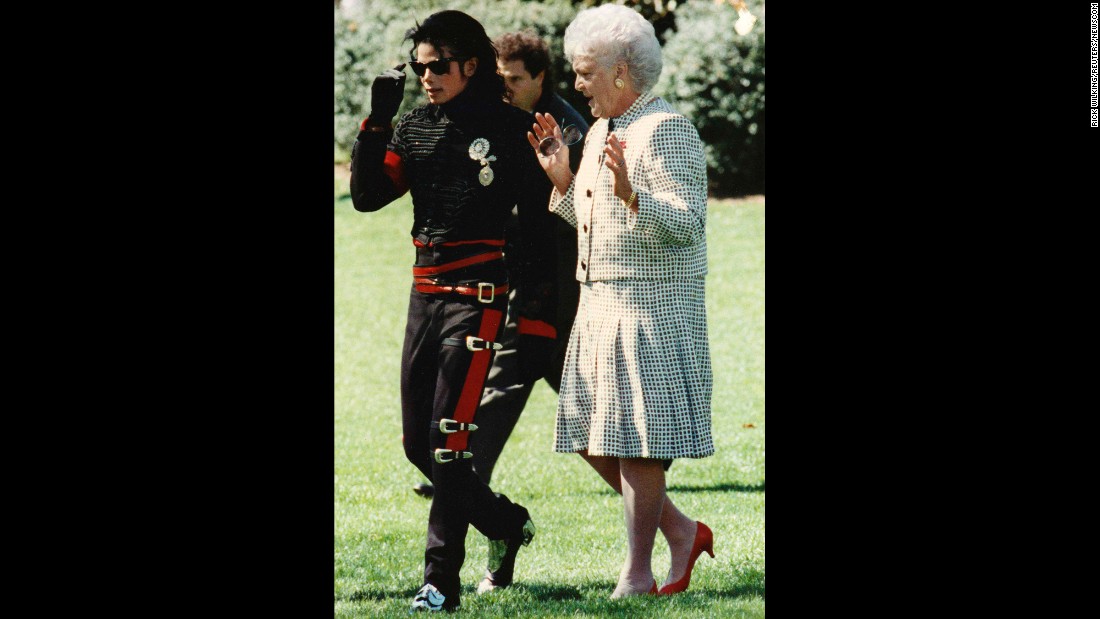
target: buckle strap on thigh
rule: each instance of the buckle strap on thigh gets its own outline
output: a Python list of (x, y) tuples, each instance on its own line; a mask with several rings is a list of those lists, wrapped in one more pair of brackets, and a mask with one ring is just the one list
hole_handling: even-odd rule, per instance
[(439, 448), (434, 450), (434, 458), (436, 462), (443, 464), (461, 459), (469, 459), (473, 457), (472, 452), (466, 451), (458, 451), (449, 449)]
[(472, 335), (467, 335), (464, 339), (458, 338), (447, 338), (442, 341), (443, 345), (462, 347), (465, 346), (468, 350), (473, 351), (499, 350), (503, 349), (503, 345), (498, 343), (480, 338)]
[(438, 422), (434, 421), (430, 423), (433, 428), (437, 427), (441, 433), (450, 434), (461, 431), (475, 431), (479, 428), (476, 424), (459, 422), (453, 419), (448, 419), (444, 418)]
[[(459, 422), (470, 423), (474, 421), (482, 394), (485, 381), (488, 374), (491, 355), (485, 354), (472, 354), (468, 356), (461, 355), (468, 363), (457, 400), (452, 411), (441, 411), (440, 417), (446, 416)], [(491, 340), (498, 331), (504, 312), (500, 309), (487, 307), (478, 312), (482, 317), (476, 329), (476, 336), (482, 340)], [(468, 432), (461, 431), (446, 435), (445, 448), (453, 450), (466, 450), (469, 436)]]

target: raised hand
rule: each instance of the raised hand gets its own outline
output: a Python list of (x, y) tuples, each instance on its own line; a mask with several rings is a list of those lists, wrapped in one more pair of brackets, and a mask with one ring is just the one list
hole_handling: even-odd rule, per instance
[[(608, 136), (607, 143), (604, 149), (605, 156), (604, 165), (612, 171), (614, 178), (613, 193), (625, 203), (630, 199), (633, 189), (629, 180), (624, 152), (624, 144), (620, 143), (617, 137), (613, 133)], [(633, 210), (637, 212), (637, 205), (635, 201), (628, 206)]]
[[(569, 168), (569, 148), (564, 143), (561, 129), (553, 116), (540, 113), (535, 113), (536, 123), (532, 125), (533, 130), (527, 134), (528, 140), (535, 152), (540, 164), (560, 194), (565, 194), (572, 180), (572, 173)], [(548, 137), (553, 137), (562, 142), (561, 147), (548, 156), (542, 154), (539, 147), (541, 141)]]
[(402, 101), (406, 76), (403, 70), (406, 63), (401, 63), (395, 67), (384, 71), (374, 79), (371, 88), (371, 103), (370, 124), (380, 126), (389, 124), (397, 112)]

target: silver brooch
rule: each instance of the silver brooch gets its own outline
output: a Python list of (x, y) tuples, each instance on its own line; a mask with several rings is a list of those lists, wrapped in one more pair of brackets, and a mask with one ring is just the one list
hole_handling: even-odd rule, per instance
[(488, 163), (497, 160), (495, 156), (487, 154), (490, 148), (490, 142), (484, 138), (478, 138), (473, 141), (469, 147), (468, 152), (470, 158), (481, 163), (483, 167), (478, 175), (479, 181), (483, 186), (487, 186), (494, 180), (494, 173)]

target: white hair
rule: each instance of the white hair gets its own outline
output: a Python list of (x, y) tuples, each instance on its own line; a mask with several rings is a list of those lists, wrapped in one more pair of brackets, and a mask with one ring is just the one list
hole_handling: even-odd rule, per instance
[(608, 68), (619, 62), (625, 63), (639, 93), (646, 92), (655, 85), (662, 70), (662, 59), (661, 48), (652, 25), (635, 10), (616, 4), (604, 4), (580, 12), (566, 29), (564, 36), (564, 56), (571, 62), (577, 57), (590, 57), (603, 67)]

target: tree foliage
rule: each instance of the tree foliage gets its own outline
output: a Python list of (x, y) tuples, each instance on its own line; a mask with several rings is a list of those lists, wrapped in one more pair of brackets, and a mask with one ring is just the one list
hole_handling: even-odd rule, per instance
[[(654, 93), (664, 97), (697, 126), (705, 144), (712, 191), (730, 196), (764, 192), (764, 4), (747, 3), (759, 20), (751, 33), (741, 36), (732, 29), (738, 15), (728, 0), (618, 0), (637, 10), (652, 23), (663, 46), (664, 69)], [(605, 2), (598, 0), (457, 0), (336, 0), (334, 7), (334, 159), (346, 161), (360, 122), (369, 113), (371, 81), (382, 71), (408, 60), (411, 43), (403, 39), (406, 31), (432, 13), (446, 9), (458, 9), (478, 18), (491, 38), (508, 31), (531, 29), (549, 42), (556, 90), (591, 121), (585, 98), (573, 89), (574, 73), (562, 55), (564, 30), (580, 10)], [(399, 115), (428, 102), (418, 82), (410, 73)]]
[(739, 16), (728, 3), (689, 2), (676, 12), (677, 27), (664, 44), (663, 52), (664, 68), (655, 90), (694, 123), (706, 148), (709, 178), (713, 191), (722, 194), (739, 195), (764, 193), (765, 58), (763, 6), (751, 8), (759, 21), (747, 35), (738, 35), (732, 26)]

